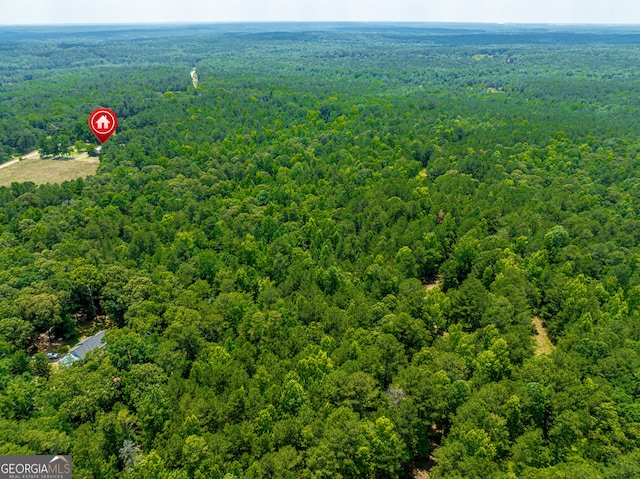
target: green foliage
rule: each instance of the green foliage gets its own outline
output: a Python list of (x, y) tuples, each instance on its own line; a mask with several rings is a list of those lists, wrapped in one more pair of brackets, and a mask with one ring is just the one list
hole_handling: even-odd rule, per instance
[[(188, 27), (136, 33), (147, 39), (131, 42), (128, 33), (107, 29), (100, 43), (82, 33), (45, 40), (0, 43), (0, 84), (4, 96), (0, 132), (0, 162), (37, 148), (50, 155), (64, 155), (66, 145), (94, 142), (85, 118), (97, 104), (110, 106), (122, 119), (117, 133), (100, 149), (97, 175), (57, 185), (15, 183), (0, 190), (0, 454), (72, 454), (77, 477), (132, 478), (402, 478), (436, 460), (429, 473), (434, 478), (636, 477), (640, 442), (640, 219), (638, 118), (636, 34), (605, 30), (594, 44), (593, 32), (490, 32), (465, 34), (383, 25), (368, 26), (366, 35), (328, 26), (275, 33), (260, 27)], [(53, 367), (43, 352), (97, 328), (107, 328), (107, 346), (69, 367)], [(551, 354), (537, 354), (532, 316), (540, 317), (556, 347)], [(201, 84), (194, 90), (187, 73), (196, 64)]]

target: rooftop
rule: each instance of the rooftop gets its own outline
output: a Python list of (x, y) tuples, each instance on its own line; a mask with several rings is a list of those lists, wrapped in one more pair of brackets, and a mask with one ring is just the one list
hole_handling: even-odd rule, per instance
[(84, 359), (87, 353), (95, 349), (105, 347), (107, 343), (104, 339), (105, 330), (102, 330), (94, 335), (86, 338), (78, 343), (75, 347), (70, 350), (68, 355), (64, 359), (69, 358), (64, 363), (68, 363), (77, 360)]

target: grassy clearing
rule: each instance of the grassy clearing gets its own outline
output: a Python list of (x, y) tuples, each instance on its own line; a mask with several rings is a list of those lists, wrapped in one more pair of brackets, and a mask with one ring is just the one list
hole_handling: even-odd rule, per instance
[(36, 151), (24, 156), (20, 161), (0, 169), (0, 186), (9, 186), (14, 182), (24, 182), (31, 181), (37, 184), (58, 183), (95, 174), (99, 163), (99, 159), (89, 157), (87, 153), (73, 154), (72, 156), (58, 159), (41, 159)]

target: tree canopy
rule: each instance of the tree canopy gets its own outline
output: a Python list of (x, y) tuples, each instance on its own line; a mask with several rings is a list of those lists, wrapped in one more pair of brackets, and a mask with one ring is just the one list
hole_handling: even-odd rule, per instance
[[(0, 159), (33, 150), (95, 141), (85, 124), (89, 112), (100, 105), (113, 109), (120, 117), (118, 132), (102, 147), (97, 175), (58, 184), (15, 183), (0, 189), (0, 454), (70, 454), (78, 478), (405, 478), (428, 468), (431, 478), (637, 477), (640, 473), (640, 196), (637, 176), (640, 154), (637, 33), (620, 30), (599, 32), (449, 31), (382, 26), (226, 30), (221, 27), (108, 32), (103, 41), (81, 33), (24, 33), (20, 41), (0, 43)], [(42, 339), (77, 340), (86, 324), (107, 324), (106, 346), (67, 368), (49, 365)], [(535, 348), (533, 316), (540, 317), (555, 347), (546, 355)], [(199, 85), (194, 89), (188, 72), (198, 67)]]

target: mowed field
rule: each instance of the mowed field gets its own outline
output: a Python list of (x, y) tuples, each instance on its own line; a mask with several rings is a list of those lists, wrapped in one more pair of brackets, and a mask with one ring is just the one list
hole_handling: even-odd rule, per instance
[(57, 183), (91, 175), (95, 173), (99, 164), (99, 159), (89, 157), (87, 153), (73, 154), (69, 157), (57, 159), (41, 159), (37, 151), (24, 156), (18, 161), (13, 160), (10, 164), (6, 163), (0, 166), (0, 186), (9, 186), (14, 182), (25, 182), (30, 181), (38, 184)]

